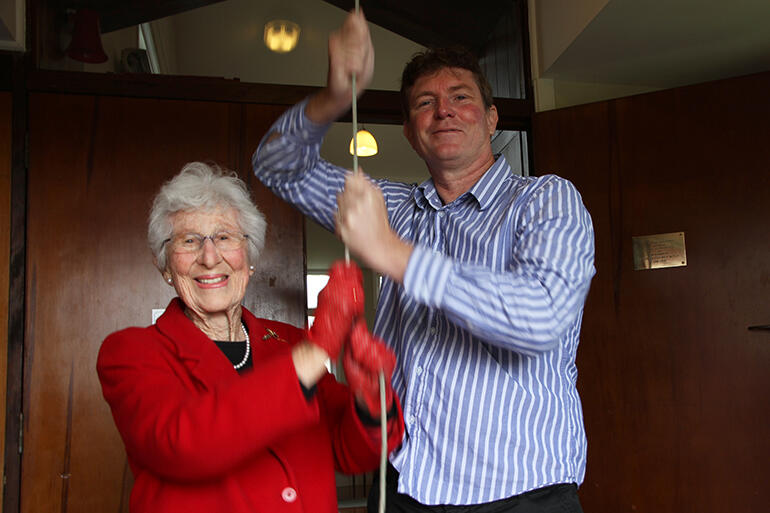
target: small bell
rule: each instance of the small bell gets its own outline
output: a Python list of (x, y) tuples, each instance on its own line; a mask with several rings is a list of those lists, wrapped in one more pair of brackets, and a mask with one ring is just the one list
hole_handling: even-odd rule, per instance
[(72, 35), (72, 39), (65, 53), (71, 58), (78, 61), (90, 63), (102, 63), (108, 60), (101, 41), (99, 23), (99, 16), (96, 11), (89, 9), (79, 9), (75, 15), (74, 26)]

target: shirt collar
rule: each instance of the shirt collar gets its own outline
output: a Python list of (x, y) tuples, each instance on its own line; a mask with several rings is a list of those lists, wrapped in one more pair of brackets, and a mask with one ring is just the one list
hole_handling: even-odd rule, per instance
[[(479, 205), (480, 210), (486, 209), (491, 203), (504, 183), (512, 177), (511, 169), (504, 156), (501, 155), (469, 190), (459, 197), (461, 198), (468, 194), (475, 198)], [(414, 196), (415, 201), (418, 207), (423, 209), (429, 206), (436, 210), (442, 209), (443, 205), (442, 201), (436, 189), (432, 177), (421, 184), (415, 189)]]
[(417, 187), (414, 192), (414, 198), (417, 205), (420, 209), (424, 209), (427, 207), (431, 207), (436, 210), (442, 208), (442, 201), (437, 192), (432, 178), (429, 178)]

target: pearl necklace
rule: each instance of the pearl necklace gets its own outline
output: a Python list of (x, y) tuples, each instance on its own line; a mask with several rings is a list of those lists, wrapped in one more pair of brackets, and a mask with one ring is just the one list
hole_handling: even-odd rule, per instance
[(248, 360), (250, 353), (250, 338), (248, 333), (245, 327), (242, 322), (241, 327), (243, 332), (245, 336), (246, 342), (246, 350), (245, 355), (243, 359), (240, 363), (233, 365), (234, 369), (238, 370), (245, 365)]

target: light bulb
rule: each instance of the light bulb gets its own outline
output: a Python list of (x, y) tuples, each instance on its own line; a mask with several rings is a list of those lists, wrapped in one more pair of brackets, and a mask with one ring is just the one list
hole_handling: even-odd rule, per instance
[(287, 53), (294, 49), (297, 45), (300, 33), (300, 27), (296, 23), (286, 20), (272, 20), (265, 25), (264, 36), (264, 41), (267, 47), (271, 50), (278, 53)]
[[(378, 148), (377, 143), (373, 135), (368, 131), (364, 129), (360, 129), (356, 134), (357, 144), (357, 152), (359, 157), (365, 157), (374, 155), (378, 153)], [(351, 138), (349, 151), (352, 156), (354, 153), (354, 140)]]

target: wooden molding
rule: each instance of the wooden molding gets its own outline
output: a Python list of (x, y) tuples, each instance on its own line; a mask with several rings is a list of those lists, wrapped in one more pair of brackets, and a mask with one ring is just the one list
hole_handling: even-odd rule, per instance
[[(31, 92), (47, 92), (172, 99), (266, 104), (290, 106), (321, 89), (313, 86), (247, 83), (230, 79), (203, 77), (135, 74), (110, 74), (62, 71), (36, 70), (28, 72), (27, 89)], [(402, 124), (399, 91), (370, 90), (363, 95), (358, 104), (359, 121), (365, 123)], [(531, 119), (534, 108), (531, 100), (495, 98), (499, 116), (498, 128), (502, 130), (528, 130), (531, 125)], [(339, 121), (350, 121), (350, 114), (342, 117)]]

